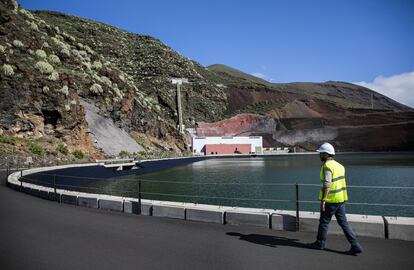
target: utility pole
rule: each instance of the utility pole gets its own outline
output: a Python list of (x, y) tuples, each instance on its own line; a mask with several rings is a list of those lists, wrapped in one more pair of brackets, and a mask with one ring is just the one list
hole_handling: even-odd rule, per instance
[(371, 92), (371, 109), (373, 109), (373, 92)]
[(181, 94), (181, 85), (184, 83), (188, 83), (188, 79), (182, 78), (180, 79), (172, 79), (172, 83), (177, 85), (177, 101), (178, 119), (178, 128), (179, 132), (183, 134), (184, 132), (183, 118), (182, 113)]
[(183, 124), (182, 114), (181, 99), (181, 88), (182, 82), (181, 80), (178, 84), (177, 82), (177, 101), (178, 111), (179, 125), (179, 129), (180, 133), (184, 133)]

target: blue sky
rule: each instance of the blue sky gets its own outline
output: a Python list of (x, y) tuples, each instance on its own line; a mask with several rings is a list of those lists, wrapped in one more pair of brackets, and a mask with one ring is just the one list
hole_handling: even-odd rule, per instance
[(408, 74), (409, 88), (402, 91), (406, 94), (414, 84), (414, 48), (414, 0), (383, 0), (346, 1), (332, 0), (294, 1), (260, 0), (252, 1), (220, 0), (198, 1), (194, 0), (156, 1), (72, 0), (68, 1), (48, 0), (17, 0), (24, 7), (30, 9), (43, 9), (59, 11), (107, 23), (132, 32), (154, 36), (184, 55), (205, 65), (221, 63), (275, 82), (309, 81), (318, 82), (333, 80), (364, 83), (369, 84), (404, 74)]

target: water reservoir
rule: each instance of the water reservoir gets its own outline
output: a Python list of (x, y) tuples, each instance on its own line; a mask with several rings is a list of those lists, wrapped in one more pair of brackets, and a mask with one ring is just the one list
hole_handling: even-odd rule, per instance
[[(307, 211), (319, 211), (318, 194), (321, 183), (319, 177), (321, 162), (318, 155), (293, 155), (289, 156), (275, 156), (232, 158), (215, 158), (197, 162), (183, 166), (148, 174), (123, 177), (92, 184), (104, 189), (106, 193), (137, 197), (139, 189), (139, 181), (141, 181), (142, 197), (146, 199), (177, 201), (232, 206), (295, 210), (295, 184), (298, 182), (300, 206), (300, 210)], [(347, 207), (348, 213), (400, 216), (414, 216), (414, 202), (414, 153), (359, 153), (357, 154), (339, 154), (334, 158), (345, 166), (349, 200)]]

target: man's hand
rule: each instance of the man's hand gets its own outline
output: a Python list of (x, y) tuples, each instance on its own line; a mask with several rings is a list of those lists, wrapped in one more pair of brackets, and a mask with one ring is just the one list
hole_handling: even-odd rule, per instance
[(326, 201), (322, 200), (321, 202), (320, 211), (323, 212), (325, 211), (325, 205)]

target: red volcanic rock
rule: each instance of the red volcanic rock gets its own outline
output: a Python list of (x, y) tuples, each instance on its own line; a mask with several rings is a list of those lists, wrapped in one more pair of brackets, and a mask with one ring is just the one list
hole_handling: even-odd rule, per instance
[(196, 130), (198, 136), (232, 136), (255, 132), (271, 133), (276, 130), (276, 123), (274, 119), (267, 116), (264, 116), (252, 114), (240, 114), (231, 118), (223, 120), (218, 122), (212, 123), (199, 122)]

